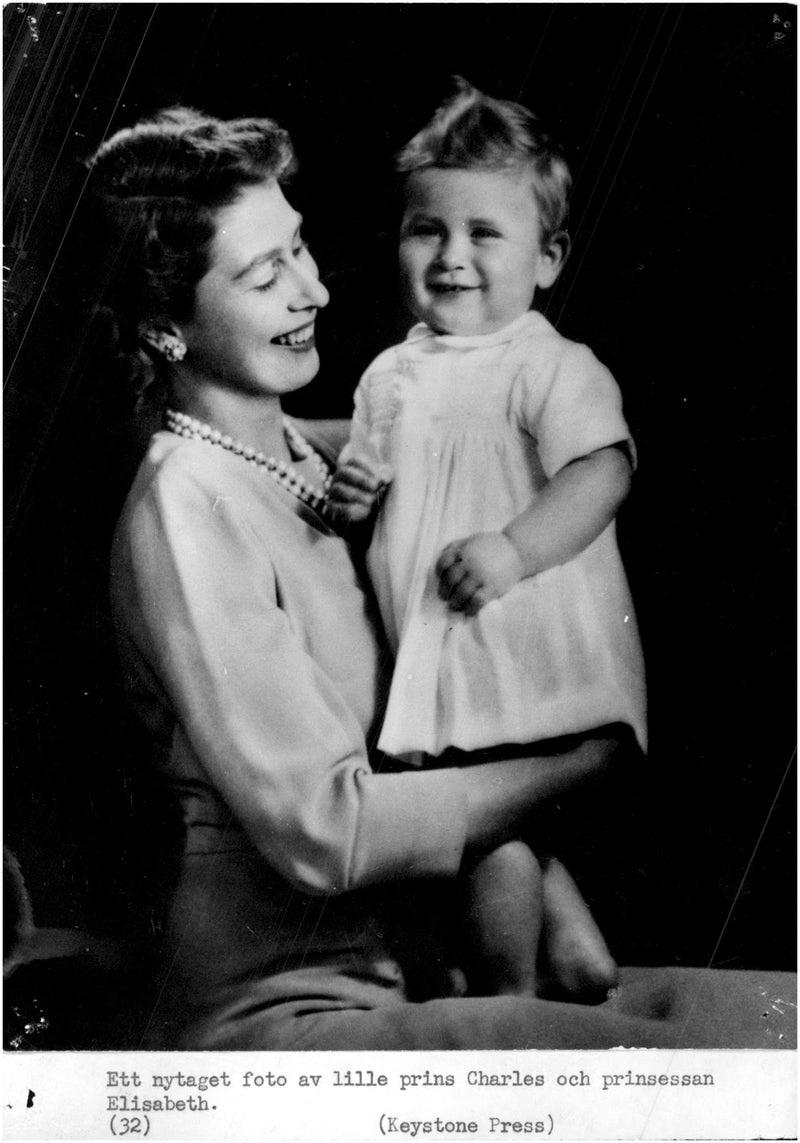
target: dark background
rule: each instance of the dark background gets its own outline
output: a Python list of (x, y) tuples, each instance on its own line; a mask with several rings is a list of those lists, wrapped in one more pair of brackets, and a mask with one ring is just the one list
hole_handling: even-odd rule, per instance
[(97, 331), (78, 307), (81, 251), (73, 218), (87, 178), (80, 162), (112, 131), (173, 102), (192, 104), (219, 116), (270, 115), (290, 129), (301, 157), (301, 175), (292, 196), (307, 215), (307, 234), (334, 299), (317, 324), (323, 371), (292, 407), (301, 414), (346, 417), (359, 371), (405, 327), (394, 286), (395, 209), (389, 157), (427, 118), (455, 72), (499, 97), (519, 99), (562, 129), (576, 177), (570, 262), (542, 308), (567, 336), (589, 343), (619, 379), (641, 460), (634, 492), (620, 519), (621, 540), (639, 612), (649, 674), (652, 751), (605, 806), (613, 873), (595, 876), (592, 895), (622, 962), (794, 968), (795, 484), (795, 9), (787, 5), (303, 4), (148, 5), (6, 5), (6, 325), (5, 472), (6, 512), (6, 840), (19, 856), (39, 924), (126, 935), (147, 923), (159, 866), (159, 805), (141, 763), (145, 746), (121, 699), (106, 611), (106, 550), (136, 459), (108, 388)]

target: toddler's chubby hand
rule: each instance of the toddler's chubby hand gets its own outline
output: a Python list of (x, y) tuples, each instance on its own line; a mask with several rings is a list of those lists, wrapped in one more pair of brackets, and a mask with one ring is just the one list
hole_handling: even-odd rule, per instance
[(336, 468), (328, 495), (328, 503), (334, 514), (352, 523), (361, 523), (368, 520), (376, 511), (381, 497), (391, 480), (391, 475), (386, 466), (374, 466), (363, 458), (350, 457)]
[(488, 602), (502, 596), (523, 577), (523, 564), (518, 552), (510, 540), (500, 531), (476, 534), (449, 544), (442, 552), (436, 564), (436, 571), (439, 577), (438, 593), (450, 609), (474, 615)]

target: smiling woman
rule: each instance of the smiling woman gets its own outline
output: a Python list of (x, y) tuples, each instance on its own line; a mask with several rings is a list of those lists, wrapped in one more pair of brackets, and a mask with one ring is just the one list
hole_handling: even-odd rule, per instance
[[(102, 146), (92, 164), (93, 187), (110, 227), (107, 245), (128, 247), (128, 272), (111, 280), (111, 307), (121, 316), (129, 344), (140, 359), (146, 354), (161, 388), (180, 411), (214, 425), (222, 434), (262, 441), (284, 462), (291, 458), (283, 436), (279, 397), (308, 384), (320, 367), (313, 338), (316, 310), (328, 303), (328, 292), (319, 280), (316, 266), (300, 234), (300, 217), (284, 198), (280, 183), (292, 172), (294, 162), (287, 134), (267, 120), (241, 120), (225, 125), (179, 107), (117, 135)], [(195, 185), (204, 187), (198, 202)]]
[(218, 211), (217, 231), (210, 250), (210, 268), (198, 284), (192, 317), (171, 331), (186, 344), (187, 355), (176, 369), (175, 388), (183, 405), (217, 424), (224, 413), (216, 408), (216, 396), (221, 387), (249, 394), (278, 397), (307, 385), (320, 368), (314, 340), (315, 311), (328, 303), (328, 292), (319, 280), (316, 265), (300, 235), (300, 218), (286, 200), (276, 180), (270, 179), (243, 190), (235, 202)]

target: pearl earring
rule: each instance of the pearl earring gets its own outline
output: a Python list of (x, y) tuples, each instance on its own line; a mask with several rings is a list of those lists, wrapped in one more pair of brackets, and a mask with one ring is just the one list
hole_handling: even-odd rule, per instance
[(164, 338), (162, 350), (164, 357), (170, 362), (178, 362), (183, 360), (186, 354), (186, 345), (178, 339), (173, 337)]

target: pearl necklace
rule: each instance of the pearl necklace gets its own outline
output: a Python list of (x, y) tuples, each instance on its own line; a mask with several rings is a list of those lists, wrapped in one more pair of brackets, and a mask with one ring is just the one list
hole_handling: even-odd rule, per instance
[(294, 454), (302, 459), (309, 457), (320, 475), (322, 482), (321, 487), (314, 488), (291, 464), (268, 457), (254, 449), (187, 415), (168, 409), (166, 413), (166, 427), (174, 433), (188, 439), (198, 439), (220, 447), (237, 455), (267, 474), (280, 485), (321, 514), (327, 509), (327, 495), (332, 479), (331, 470), (324, 460), (302, 436), (289, 418), (284, 417), (282, 422), (287, 441)]

